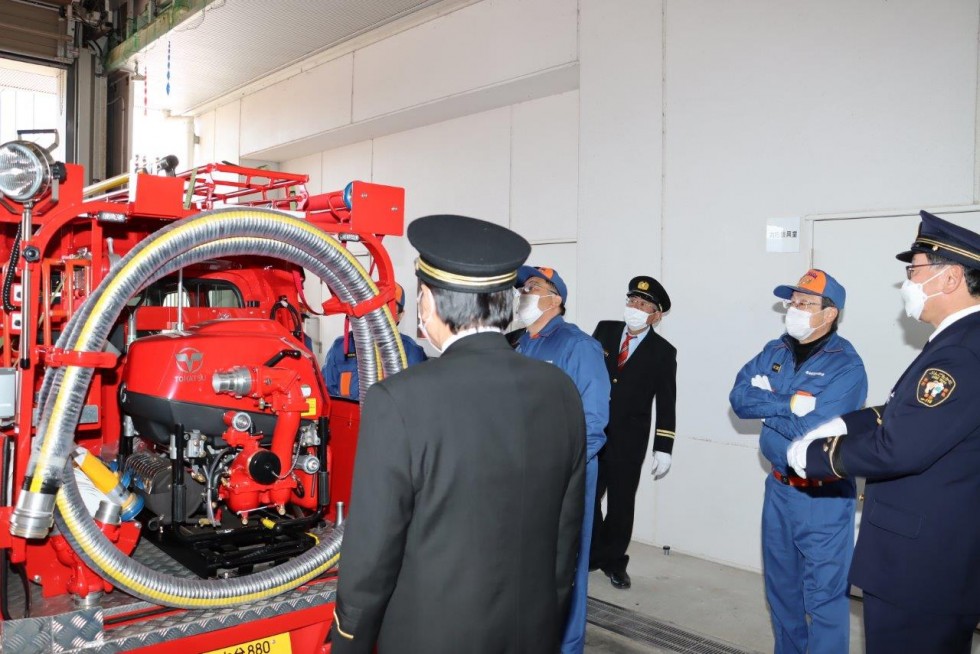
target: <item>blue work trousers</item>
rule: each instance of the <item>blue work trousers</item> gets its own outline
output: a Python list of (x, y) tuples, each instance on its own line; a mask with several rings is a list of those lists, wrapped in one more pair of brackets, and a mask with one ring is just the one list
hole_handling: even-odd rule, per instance
[(776, 654), (838, 654), (849, 652), (849, 624), (848, 573), (853, 551), (855, 517), (854, 487), (850, 481), (843, 481), (812, 488), (798, 488), (785, 485), (770, 475), (766, 482), (762, 521), (762, 541), (765, 589), (770, 609)]
[(587, 598), (589, 571), (589, 560), (593, 523), (598, 470), (598, 459), (594, 456), (586, 465), (584, 509), (580, 546), (573, 589), (571, 595), (570, 608), (561, 649), (562, 654), (583, 654), (585, 641)]

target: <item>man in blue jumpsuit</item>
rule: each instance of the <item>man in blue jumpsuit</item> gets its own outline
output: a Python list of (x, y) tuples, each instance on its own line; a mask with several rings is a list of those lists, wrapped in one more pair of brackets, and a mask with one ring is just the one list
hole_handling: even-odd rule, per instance
[(847, 414), (811, 432), (788, 450), (789, 461), (801, 475), (867, 478), (862, 521), (849, 581), (863, 590), (866, 645), (868, 654), (903, 652), (970, 653), (974, 629), (980, 619), (980, 452), (980, 235), (923, 211), (918, 235), (910, 250), (896, 256), (908, 265), (902, 291), (907, 315), (936, 327), (922, 351), (897, 381), (885, 405)]
[(760, 450), (772, 466), (766, 481), (762, 520), (762, 540), (765, 590), (770, 609), (776, 653), (838, 654), (849, 650), (849, 607), (847, 574), (853, 549), (855, 496), (854, 482), (831, 477), (804, 479), (790, 473), (785, 452), (790, 442), (842, 412), (853, 411), (863, 406), (867, 391), (867, 377), (862, 360), (849, 342), (836, 333), (839, 312), (844, 308), (845, 289), (823, 270), (809, 270), (795, 286), (778, 286), (773, 293), (787, 302), (786, 334), (770, 343), (739, 371), (729, 400), (739, 418), (762, 418)]
[(520, 290), (518, 317), (527, 327), (516, 344), (517, 351), (529, 357), (554, 364), (564, 371), (574, 382), (581, 396), (586, 420), (586, 476), (582, 535), (569, 616), (562, 644), (562, 654), (579, 654), (584, 651), (589, 557), (598, 467), (596, 456), (607, 440), (604, 432), (609, 415), (610, 384), (602, 351), (598, 342), (573, 324), (563, 320), (567, 298), (567, 287), (557, 272), (550, 268), (523, 266), (519, 270), (515, 287)]
[[(359, 400), (359, 382), (356, 353), (354, 340), (349, 332), (336, 339), (328, 351), (322, 372), (329, 394), (333, 396)], [(409, 366), (427, 360), (426, 352), (411, 337), (400, 333)], [(396, 283), (396, 301), (397, 313), (396, 320), (399, 324), (404, 313), (405, 298), (403, 288)]]

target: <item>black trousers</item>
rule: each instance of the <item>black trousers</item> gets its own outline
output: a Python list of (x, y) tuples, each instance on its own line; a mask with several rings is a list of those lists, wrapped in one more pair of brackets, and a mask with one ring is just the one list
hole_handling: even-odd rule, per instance
[[(624, 459), (612, 458), (600, 452), (599, 459), (595, 509), (590, 560), (590, 567), (621, 574), (625, 572), (629, 559), (626, 552), (631, 539), (634, 519), (635, 497), (639, 482), (645, 447), (639, 456)], [(607, 494), (607, 510), (604, 516), (601, 510), (601, 501), (603, 494)]]
[(863, 601), (866, 642), (866, 654), (892, 654), (902, 652), (912, 652), (954, 654), (970, 654), (973, 632), (980, 619), (978, 614), (948, 614), (928, 613), (918, 609), (911, 609), (897, 606), (865, 592)]

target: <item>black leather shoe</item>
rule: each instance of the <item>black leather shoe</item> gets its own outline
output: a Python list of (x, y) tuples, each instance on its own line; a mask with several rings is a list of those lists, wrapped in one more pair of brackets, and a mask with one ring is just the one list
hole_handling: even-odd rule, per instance
[(607, 576), (610, 580), (612, 587), (619, 589), (631, 589), (631, 580), (628, 574), (624, 571), (620, 572), (604, 571)]

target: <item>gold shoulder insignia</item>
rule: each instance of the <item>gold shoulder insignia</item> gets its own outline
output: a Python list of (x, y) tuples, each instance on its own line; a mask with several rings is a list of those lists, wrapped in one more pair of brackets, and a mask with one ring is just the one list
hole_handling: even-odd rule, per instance
[(934, 368), (929, 368), (924, 372), (917, 385), (916, 398), (920, 404), (931, 408), (942, 404), (952, 393), (956, 386), (955, 379), (948, 373), (942, 370)]

